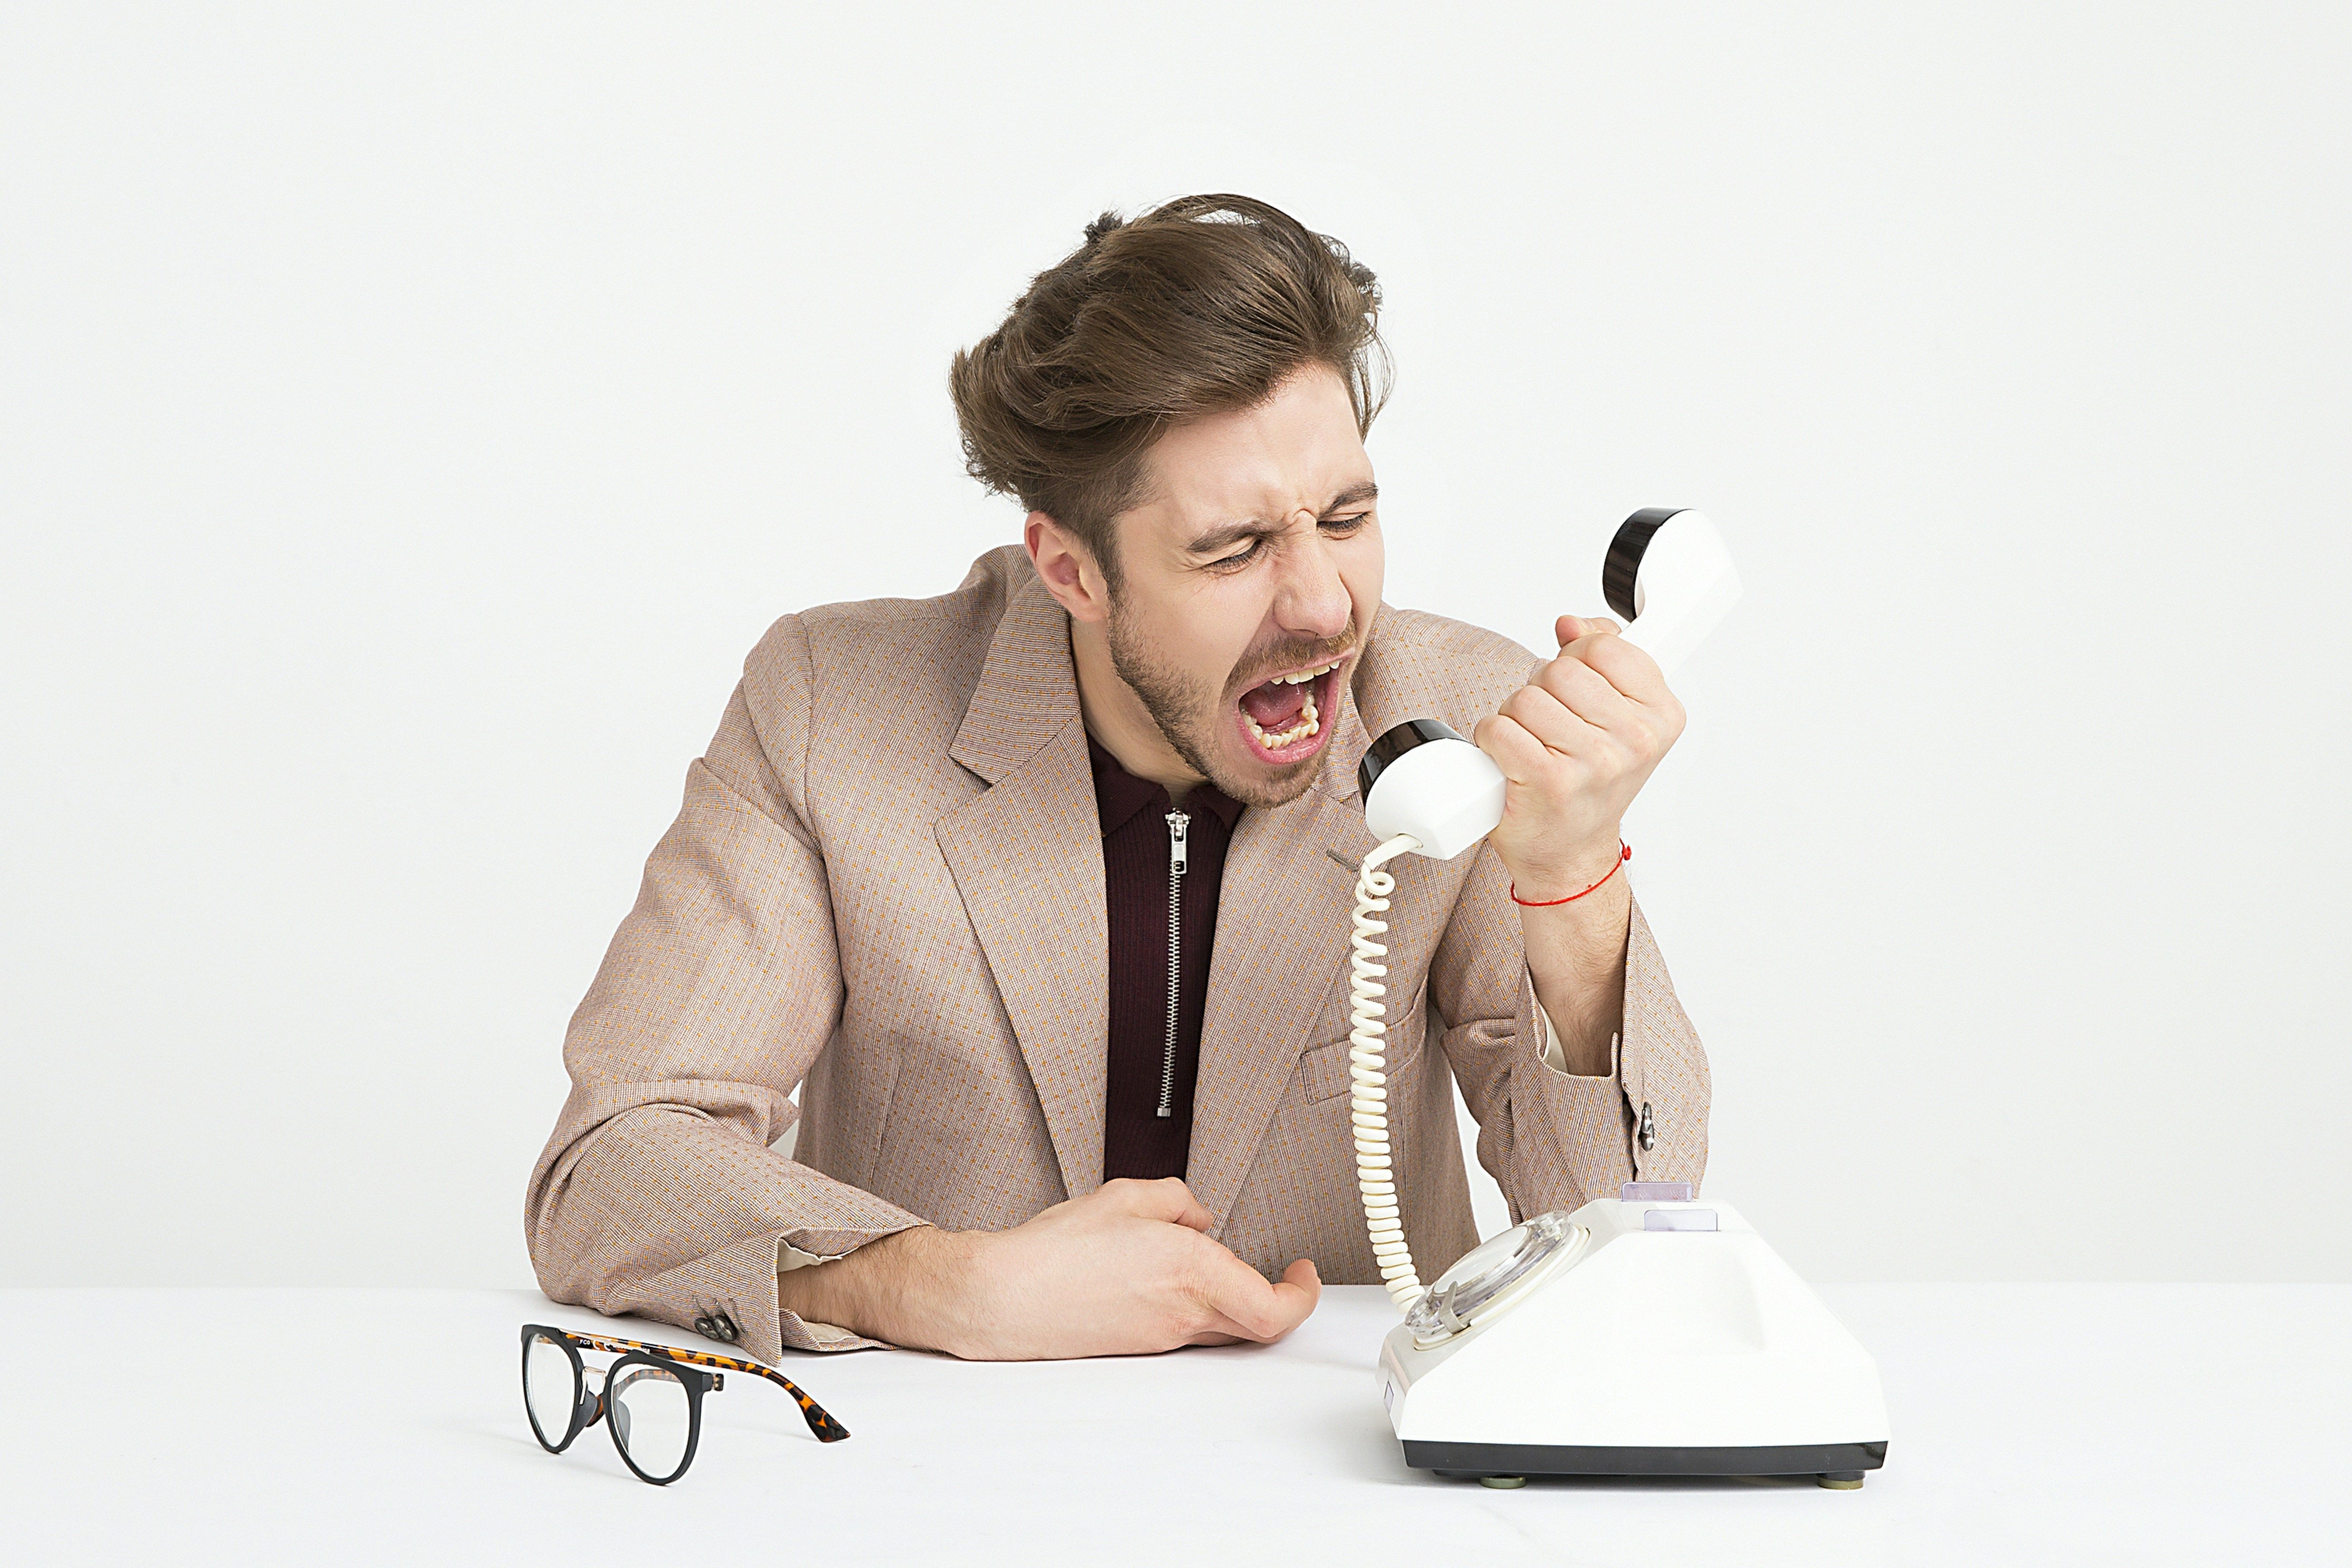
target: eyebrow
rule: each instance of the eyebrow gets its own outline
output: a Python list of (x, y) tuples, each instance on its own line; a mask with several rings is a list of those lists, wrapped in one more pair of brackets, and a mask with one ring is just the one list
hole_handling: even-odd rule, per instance
[[(1247, 541), (1264, 538), (1279, 531), (1279, 525), (1251, 520), (1217, 525), (1194, 537), (1186, 546), (1187, 552), (1196, 554), (1213, 553)], [(1326, 515), (1340, 508), (1377, 499), (1377, 485), (1368, 479), (1344, 489), (1322, 508), (1318, 515)]]

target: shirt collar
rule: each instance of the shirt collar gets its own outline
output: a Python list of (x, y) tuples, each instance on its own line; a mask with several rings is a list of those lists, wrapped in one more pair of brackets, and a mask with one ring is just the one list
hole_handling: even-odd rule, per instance
[[(1087, 745), (1102, 835), (1108, 837), (1149, 806), (1163, 816), (1171, 807), (1169, 793), (1160, 784), (1131, 775), (1089, 732)], [(1214, 814), (1229, 835), (1244, 807), (1211, 784), (1202, 783), (1185, 797), (1184, 809), (1196, 815), (1204, 812)]]

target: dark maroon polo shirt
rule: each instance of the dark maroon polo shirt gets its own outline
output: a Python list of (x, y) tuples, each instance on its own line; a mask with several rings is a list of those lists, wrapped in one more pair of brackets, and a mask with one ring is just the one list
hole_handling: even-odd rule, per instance
[[(1156, 1178), (1186, 1174), (1194, 1086), (1225, 851), (1244, 806), (1208, 784), (1195, 787), (1177, 807), (1162, 786), (1133, 776), (1089, 736), (1088, 748), (1102, 836), (1108, 933), (1108, 1040), (1103, 1177)], [(1170, 1117), (1159, 1117), (1168, 1040), (1170, 896), (1172, 832), (1167, 815), (1180, 808), (1186, 816), (1186, 869), (1181, 880), (1175, 1045)]]

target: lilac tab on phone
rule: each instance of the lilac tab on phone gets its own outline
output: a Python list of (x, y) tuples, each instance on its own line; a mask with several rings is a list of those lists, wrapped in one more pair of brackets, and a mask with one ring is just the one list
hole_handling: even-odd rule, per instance
[(1688, 1202), (1694, 1198), (1693, 1184), (1686, 1181), (1633, 1181), (1622, 1184), (1620, 1195), (1622, 1202)]

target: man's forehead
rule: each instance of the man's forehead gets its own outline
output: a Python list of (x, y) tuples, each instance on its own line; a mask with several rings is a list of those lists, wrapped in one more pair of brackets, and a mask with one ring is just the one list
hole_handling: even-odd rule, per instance
[(1188, 533), (1248, 521), (1278, 522), (1303, 509), (1318, 513), (1370, 487), (1373, 477), (1344, 386), (1327, 372), (1317, 385), (1305, 375), (1255, 408), (1212, 417), (1171, 431), (1150, 450), (1149, 460), (1156, 520), (1172, 532)]

